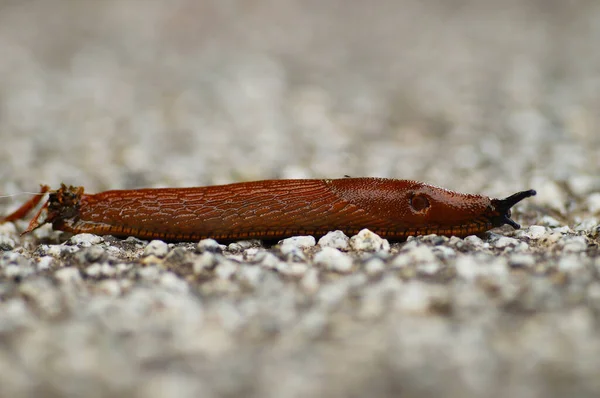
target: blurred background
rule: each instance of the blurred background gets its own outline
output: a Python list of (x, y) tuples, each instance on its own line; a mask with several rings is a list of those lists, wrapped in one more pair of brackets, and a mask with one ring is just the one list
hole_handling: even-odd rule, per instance
[(568, 181), (572, 176), (599, 176), (600, 112), (600, 5), (599, 1), (505, 0), (379, 0), (370, 2), (341, 0), (146, 0), (54, 0), (0, 1), (0, 190), (6, 193), (37, 189), (37, 183), (84, 185), (88, 191), (132, 187), (199, 185), (268, 178), (367, 176), (414, 178), (460, 190), (503, 195), (542, 180)]

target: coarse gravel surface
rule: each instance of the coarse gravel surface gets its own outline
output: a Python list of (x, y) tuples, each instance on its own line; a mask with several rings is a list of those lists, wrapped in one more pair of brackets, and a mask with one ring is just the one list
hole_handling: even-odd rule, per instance
[[(431, 235), (391, 243), (366, 230), (351, 238), (335, 230), (323, 237), (294, 237), (271, 245), (261, 241), (172, 243), (81, 234), (72, 236), (46, 226), (21, 237), (28, 220), (0, 224), (0, 397), (25, 397), (600, 397), (600, 5), (600, 1), (472, 0), (349, 0), (302, 1), (294, 0), (154, 0), (6, 1), (0, 2), (0, 195), (37, 191), (40, 183), (56, 188), (62, 181), (94, 192), (120, 188), (197, 186), (272, 178), (336, 178), (345, 175), (415, 179), (464, 192), (505, 197), (519, 190), (536, 189), (539, 194), (516, 205), (512, 217), (523, 226), (520, 230), (505, 227), (464, 239)], [(0, 197), (0, 215), (9, 214), (30, 196)]]

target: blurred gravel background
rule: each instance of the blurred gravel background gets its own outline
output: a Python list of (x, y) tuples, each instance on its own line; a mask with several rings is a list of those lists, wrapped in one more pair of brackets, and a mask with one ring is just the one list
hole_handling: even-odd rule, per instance
[[(269, 178), (372, 176), (418, 179), (461, 191), (503, 197), (521, 189), (536, 188), (539, 195), (517, 207), (516, 217), (526, 228), (515, 233), (508, 228), (479, 238), (455, 239), (428, 237), (388, 245), (367, 234), (351, 240), (333, 236), (317, 244), (306, 237), (269, 248), (252, 241), (222, 247), (213, 242), (173, 245), (87, 236), (67, 237), (46, 227), (27, 237), (17, 235), (26, 223), (0, 225), (0, 395), (10, 397), (48, 396), (233, 397), (399, 397), (527, 397), (600, 396), (600, 50), (600, 2), (593, 0), (425, 0), (237, 0), (51, 0), (1, 0), (0, 9), (0, 194), (38, 190), (38, 183), (83, 185), (89, 192), (118, 188), (203, 185)], [(0, 214), (7, 214), (28, 197), (0, 198)]]

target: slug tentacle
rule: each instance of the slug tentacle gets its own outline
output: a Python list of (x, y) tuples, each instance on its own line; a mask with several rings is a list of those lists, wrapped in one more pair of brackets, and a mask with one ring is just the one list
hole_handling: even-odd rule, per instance
[(490, 218), (493, 226), (498, 227), (507, 224), (516, 229), (520, 229), (520, 225), (510, 218), (511, 214), (511, 208), (516, 204), (526, 198), (536, 195), (536, 191), (532, 189), (531, 190), (521, 191), (514, 194), (504, 199), (493, 199), (492, 202), (493, 210), (494, 214)]

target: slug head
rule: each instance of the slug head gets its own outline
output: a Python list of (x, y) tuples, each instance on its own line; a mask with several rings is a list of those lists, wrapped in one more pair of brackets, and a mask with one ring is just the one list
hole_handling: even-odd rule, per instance
[(507, 224), (516, 229), (520, 229), (520, 225), (510, 218), (511, 216), (511, 208), (516, 204), (526, 198), (536, 195), (536, 191), (534, 189), (518, 192), (504, 199), (492, 199), (491, 204), (492, 208), (488, 216), (493, 226), (498, 227)]
[(536, 194), (536, 190), (530, 190), (518, 192), (504, 199), (492, 199), (481, 195), (463, 194), (435, 187), (425, 185), (419, 189), (415, 190), (413, 195), (409, 199), (410, 207), (414, 215), (419, 215), (428, 223), (443, 226), (453, 226), (477, 224), (482, 225), (487, 224), (494, 228), (507, 224), (518, 230), (521, 226), (511, 219), (511, 208), (520, 201)]

